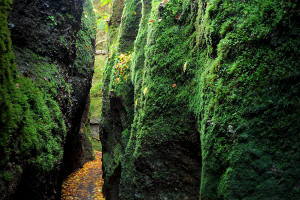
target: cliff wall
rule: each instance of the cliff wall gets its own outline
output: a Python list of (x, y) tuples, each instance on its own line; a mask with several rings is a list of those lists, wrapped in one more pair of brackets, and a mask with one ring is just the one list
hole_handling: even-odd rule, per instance
[(297, 150), (300, 146), (299, 123), (300, 106), (299, 101), (300, 80), (299, 76), (300, 70), (299, 55), (300, 45), (299, 2), (275, 1), (225, 1), (221, 0), (195, 1), (170, 0), (172, 1), (125, 0), (122, 15), (118, 14), (119, 24), (112, 20), (110, 26), (109, 56), (104, 76), (102, 121), (103, 165), (105, 183), (104, 191), (108, 200), (125, 199), (165, 200), (186, 199), (197, 200), (222, 199), (226, 200), (245, 199), (300, 199), (299, 175), (300, 155)]
[(16, 0), (12, 2), (8, 0), (0, 0), (1, 16), (1, 101), (0, 148), (1, 153), (0, 174), (0, 199), (47, 199), (60, 199), (60, 190), (62, 178), (72, 171), (83, 165), (83, 163), (94, 158), (87, 136), (79, 129), (85, 117), (82, 117), (87, 101), (93, 72), (94, 52), (95, 22), (91, 0), (74, 0), (68, 1), (60, 0), (52, 1), (42, 0), (26, 1)]

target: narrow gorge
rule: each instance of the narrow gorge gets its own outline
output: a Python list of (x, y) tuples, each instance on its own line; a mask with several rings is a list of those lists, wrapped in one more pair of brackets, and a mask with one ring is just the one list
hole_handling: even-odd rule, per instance
[(21, 199), (40, 200), (72, 199), (85, 200), (300, 200), (300, 17), (300, 1), (274, 0), (233, 1), (229, 0), (48, 0), (0, 0), (0, 174), (0, 200), (17, 200)]

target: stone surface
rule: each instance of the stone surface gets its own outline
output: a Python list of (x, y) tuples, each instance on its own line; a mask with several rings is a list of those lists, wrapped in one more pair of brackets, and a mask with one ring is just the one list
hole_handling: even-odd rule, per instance
[[(239, 199), (255, 200), (282, 199), (300, 199), (299, 174), (300, 153), (295, 150), (300, 147), (299, 138), (299, 123), (300, 107), (298, 95), (300, 89), (299, 72), (300, 27), (299, 2), (293, 2), (268, 0), (252, 2), (214, 0), (204, 1), (142, 1), (126, 0), (120, 24), (112, 20), (110, 25), (109, 56), (104, 74), (102, 123), (100, 133), (103, 149), (104, 192), (108, 200), (129, 200), (138, 199), (151, 200), (166, 199), (175, 200), (179, 199), (202, 200), (216, 199), (221, 200), (232, 200)], [(122, 80), (118, 75), (119, 59), (125, 55), (132, 58), (130, 65), (129, 80)], [(117, 11), (113, 18), (120, 17)]]
[[(34, 199), (38, 200), (47, 199), (60, 199), (61, 179), (80, 166), (85, 162), (92, 159), (91, 145), (85, 133), (80, 131), (85, 108), (87, 104), (89, 91), (93, 72), (94, 52), (95, 21), (91, 2), (87, 0), (72, 0), (68, 1), (58, 0), (53, 1), (41, 0), (14, 0), (12, 6), (10, 1), (1, 0), (0, 6), (1, 12), (1, 66), (7, 66), (1, 69), (1, 112), (1, 142), (0, 149), (1, 153), (0, 174), (0, 199)], [(11, 8), (8, 20), (7, 15), (10, 7)], [(8, 63), (7, 55), (11, 55)], [(10, 30), (6, 30), (9, 26)]]
[(102, 50), (96, 50), (95, 54), (98, 55), (106, 55), (107, 54), (106, 51)]

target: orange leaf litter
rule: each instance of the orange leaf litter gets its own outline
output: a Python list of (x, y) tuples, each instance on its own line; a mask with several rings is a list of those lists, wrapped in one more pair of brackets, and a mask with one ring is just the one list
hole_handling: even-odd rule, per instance
[(63, 182), (62, 187), (62, 191), (61, 200), (105, 200), (102, 191), (102, 187), (104, 182), (102, 176), (102, 163), (101, 159), (102, 157), (102, 153), (98, 151), (95, 151), (95, 160), (85, 163), (83, 167), (69, 175)]

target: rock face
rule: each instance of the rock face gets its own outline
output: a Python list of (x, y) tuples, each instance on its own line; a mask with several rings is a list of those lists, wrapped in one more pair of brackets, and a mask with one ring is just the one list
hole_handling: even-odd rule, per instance
[(104, 75), (101, 138), (103, 149), (104, 190), (107, 200), (126, 200), (137, 199), (154, 200), (199, 199), (203, 200), (216, 199), (222, 200), (245, 199), (253, 200), (262, 199), (300, 199), (300, 191), (299, 172), (300, 158), (299, 148), (300, 112), (299, 94), (300, 90), (300, 61), (299, 2), (271, 1), (246, 2), (217, 0), (201, 1), (172, 1), (126, 0), (122, 13), (113, 3), (113, 14), (110, 23), (109, 57)]
[(1, 47), (0, 51), (1, 61), (1, 70), (0, 111), (1, 115), (0, 130), (0, 149), (1, 153), (0, 172), (0, 199), (43, 199), (60, 199), (61, 178), (79, 167), (88, 160), (92, 159), (91, 147), (87, 137), (80, 129), (85, 108), (88, 101), (88, 97), (93, 71), (95, 24), (95, 19), (90, 0), (51, 1), (43, 0), (16, 0), (12, 2), (8, 0), (1, 0), (0, 4), (1, 14)]
[(100, 119), (96, 118), (91, 118), (90, 121), (91, 137), (96, 140), (100, 141), (99, 133), (99, 129)]

